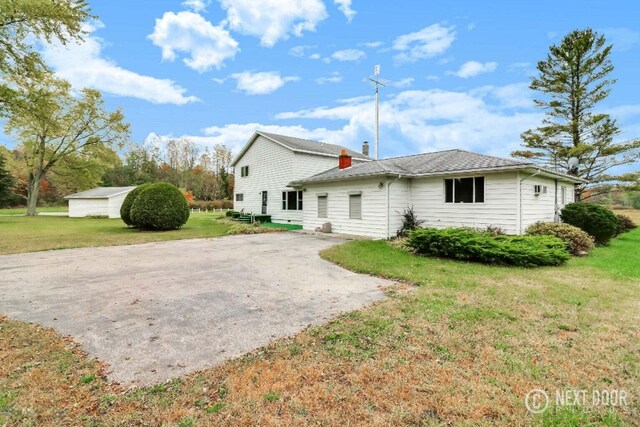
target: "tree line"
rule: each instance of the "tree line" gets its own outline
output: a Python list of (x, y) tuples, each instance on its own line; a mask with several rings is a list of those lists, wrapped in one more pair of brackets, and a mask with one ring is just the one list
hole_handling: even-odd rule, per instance
[[(162, 181), (171, 183), (185, 192), (189, 198), (200, 201), (229, 200), (233, 193), (233, 175), (229, 172), (232, 152), (222, 144), (211, 147), (201, 146), (186, 138), (159, 140), (141, 145), (129, 143), (121, 155), (107, 146), (100, 146), (100, 150), (92, 150), (93, 155), (81, 160), (71, 155), (56, 167), (52, 168), (39, 179), (38, 204), (57, 205), (64, 203), (64, 196), (99, 186), (111, 187), (134, 186), (146, 183)], [(0, 197), (0, 206), (26, 206), (30, 189), (30, 169), (24, 145), (20, 144), (12, 150), (0, 146), (0, 186), (11, 190), (4, 198)]]

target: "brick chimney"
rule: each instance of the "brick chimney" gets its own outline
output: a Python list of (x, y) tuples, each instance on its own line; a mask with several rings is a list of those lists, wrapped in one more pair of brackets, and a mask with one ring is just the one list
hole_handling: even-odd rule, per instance
[(352, 163), (352, 157), (347, 154), (347, 150), (346, 149), (342, 149), (341, 154), (339, 157), (339, 169), (343, 169), (351, 167)]
[(369, 156), (369, 143), (366, 141), (364, 141), (362, 147), (362, 154), (366, 156)]

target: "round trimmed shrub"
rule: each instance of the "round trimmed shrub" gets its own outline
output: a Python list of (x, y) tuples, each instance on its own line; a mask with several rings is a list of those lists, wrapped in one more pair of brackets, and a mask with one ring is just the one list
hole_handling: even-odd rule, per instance
[(178, 229), (187, 222), (190, 213), (188, 204), (182, 192), (176, 187), (169, 183), (163, 182), (152, 184), (142, 190), (135, 199), (132, 205), (130, 214), (132, 222), (141, 229), (150, 230), (169, 230)]
[(566, 205), (562, 210), (560, 215), (563, 222), (577, 227), (586, 232), (594, 238), (596, 245), (607, 245), (611, 239), (616, 235), (618, 228), (618, 220), (615, 214), (608, 209), (602, 206), (590, 203), (581, 202), (577, 202)]
[(134, 201), (140, 193), (140, 192), (152, 184), (147, 183), (138, 186), (128, 193), (123, 202), (120, 209), (120, 215), (122, 220), (129, 226), (135, 226), (132, 220), (130, 215), (131, 207)]
[(617, 233), (615, 234), (619, 235), (627, 232), (632, 230), (633, 229), (637, 228), (637, 226), (631, 218), (625, 215), (619, 214), (617, 215), (616, 215), (618, 222)]
[(565, 242), (567, 249), (572, 255), (579, 256), (587, 255), (595, 245), (594, 239), (588, 234), (579, 228), (569, 224), (549, 222), (538, 222), (528, 227), (525, 234), (530, 235), (547, 235), (554, 236)]

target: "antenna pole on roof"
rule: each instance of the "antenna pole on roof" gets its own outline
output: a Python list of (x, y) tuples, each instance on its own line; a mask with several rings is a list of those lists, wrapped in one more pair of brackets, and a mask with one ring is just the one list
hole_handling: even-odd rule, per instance
[(380, 69), (380, 65), (375, 65), (374, 70), (374, 74), (373, 78), (369, 77), (368, 79), (375, 84), (375, 159), (378, 160), (379, 158), (379, 86), (386, 86), (379, 80)]

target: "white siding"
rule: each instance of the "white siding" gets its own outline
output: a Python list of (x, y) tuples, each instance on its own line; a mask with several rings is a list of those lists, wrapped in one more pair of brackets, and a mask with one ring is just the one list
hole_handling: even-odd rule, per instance
[(456, 178), (461, 176), (422, 178), (413, 179), (410, 188), (411, 196), (410, 200), (418, 219), (425, 220), (424, 226), (441, 228), (462, 226), (477, 228), (483, 228), (490, 226), (500, 227), (504, 232), (511, 234), (517, 234), (518, 230), (517, 221), (517, 208), (518, 204), (517, 189), (518, 182), (516, 173), (473, 174), (469, 176), (485, 176), (485, 203), (445, 203), (444, 184), (444, 178)]
[(120, 218), (120, 209), (124, 200), (129, 192), (125, 192), (127, 193), (120, 194), (109, 198), (108, 205), (108, 214), (109, 218)]
[[(522, 185), (522, 232), (524, 232), (528, 226), (536, 222), (541, 221), (549, 222), (555, 220), (556, 192), (556, 187), (555, 180), (550, 178), (544, 178), (534, 177), (524, 181)], [(557, 197), (558, 213), (565, 205), (574, 202), (574, 185), (568, 182), (558, 181), (557, 188)], [(543, 194), (535, 195), (534, 188), (535, 185), (547, 185), (547, 194)], [(564, 205), (562, 202), (562, 198), (563, 188), (566, 196)]]
[(389, 185), (389, 198), (390, 202), (389, 207), (389, 237), (393, 237), (397, 235), (397, 232), (401, 227), (403, 219), (402, 215), (405, 209), (411, 206), (411, 201), (410, 197), (412, 180), (404, 179), (396, 180), (392, 179), (388, 181)]
[[(267, 214), (272, 215), (272, 221), (285, 221), (289, 219), (302, 219), (297, 211), (282, 211), (282, 191), (287, 189), (286, 185), (290, 182), (293, 171), (294, 152), (259, 135), (236, 165), (234, 170), (235, 174), (234, 179), (234, 210), (256, 213), (261, 213), (262, 203), (262, 191), (267, 191)], [(245, 177), (240, 177), (242, 166), (249, 166), (249, 175)], [(243, 194), (243, 202), (235, 201), (235, 196), (239, 193)]]
[[(543, 177), (535, 176), (527, 179), (525, 174), (520, 176), (525, 180), (521, 182), (522, 215), (522, 224), (521, 233), (525, 232), (528, 226), (538, 221), (553, 222), (555, 218), (555, 180)], [(536, 185), (547, 186), (547, 192), (536, 195), (534, 189)], [(560, 185), (558, 187), (558, 204), (560, 205), (561, 194)]]
[[(522, 211), (522, 225), (521, 232), (524, 233), (529, 225), (539, 221), (550, 222), (554, 221), (555, 217), (555, 206), (556, 202), (555, 185), (555, 180), (551, 178), (541, 177), (536, 176), (524, 180), (521, 185)], [(557, 196), (558, 209), (561, 210), (564, 206), (562, 203), (562, 188), (565, 187), (566, 197), (566, 204), (573, 202), (574, 198), (574, 188), (573, 184), (568, 182), (558, 181)], [(534, 188), (535, 185), (547, 186), (547, 193), (543, 194), (535, 195)]]
[(100, 199), (69, 199), (69, 217), (105, 216), (109, 216), (109, 206), (107, 197)]
[[(235, 169), (234, 209), (254, 213), (261, 213), (262, 201), (262, 191), (267, 191), (268, 196), (267, 213), (271, 215), (274, 222), (289, 222), (302, 225), (303, 211), (291, 211), (282, 209), (282, 192), (295, 190), (286, 186), (291, 182), (312, 176), (337, 166), (339, 158), (294, 152), (262, 136), (258, 136), (251, 146), (237, 163)], [(241, 170), (242, 166), (249, 166), (249, 176), (241, 178)], [(303, 210), (307, 210), (308, 195), (303, 192)], [(243, 202), (235, 201), (235, 196), (239, 193), (243, 194)], [(317, 217), (316, 206), (313, 213)]]
[[(368, 236), (376, 238), (386, 238), (386, 190), (384, 186), (377, 188), (381, 179), (365, 179), (331, 183), (307, 184), (305, 194), (304, 229), (312, 231), (326, 222), (332, 223), (332, 232)], [(362, 191), (362, 219), (349, 219), (349, 192)], [(327, 218), (317, 218), (317, 197), (318, 193), (327, 193)]]

